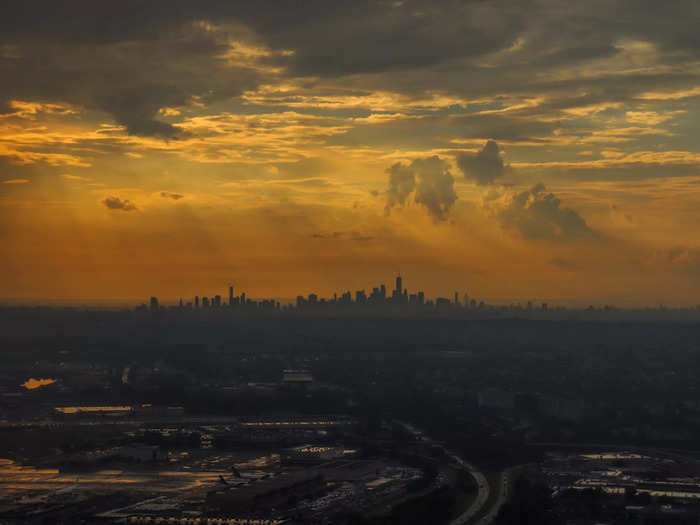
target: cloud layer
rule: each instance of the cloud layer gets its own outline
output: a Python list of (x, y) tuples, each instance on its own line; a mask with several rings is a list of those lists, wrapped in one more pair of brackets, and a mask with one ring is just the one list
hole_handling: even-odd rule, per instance
[(504, 228), (517, 231), (526, 238), (550, 240), (580, 240), (593, 239), (598, 236), (587, 224), (581, 215), (576, 211), (561, 205), (561, 200), (552, 193), (547, 191), (546, 187), (540, 183), (529, 189), (517, 193), (507, 199), (505, 205), (497, 209), (496, 214), (497, 219)]
[[(173, 291), (183, 284), (182, 272), (229, 281), (231, 273), (260, 274), (259, 285), (299, 292), (298, 283), (350, 279), (361, 287), (366, 271), (390, 272), (400, 267), (434, 281), (517, 285), (512, 294), (549, 287), (584, 294), (571, 274), (594, 276), (601, 289), (639, 290), (644, 299), (669, 291), (695, 300), (700, 293), (697, 265), (700, 191), (700, 43), (697, 36), (698, 0), (677, 0), (672, 6), (653, 0), (417, 1), (324, 1), (257, 3), (216, 0), (127, 0), (116, 2), (27, 0), (0, 3), (0, 212), (0, 273), (19, 276), (0, 287), (0, 297), (36, 293), (76, 281), (75, 256), (80, 252), (86, 293), (107, 283), (118, 295), (126, 288), (105, 269), (129, 247), (141, 269), (137, 292), (164, 278), (164, 262), (170, 263)], [(63, 279), (41, 276), (46, 269), (27, 261), (57, 261)], [(37, 247), (25, 241), (47, 229), (56, 242)], [(662, 286), (675, 272), (680, 275), (673, 285)], [(660, 254), (646, 264), (646, 253)]]
[(457, 198), (454, 188), (454, 180), (445, 161), (436, 156), (423, 159), (415, 159), (410, 164), (396, 163), (387, 170), (389, 177), (389, 186), (386, 194), (387, 198), (386, 209), (387, 213), (395, 206), (402, 206), (407, 203), (412, 195), (414, 202), (425, 207), (431, 216), (438, 220), (444, 220)]

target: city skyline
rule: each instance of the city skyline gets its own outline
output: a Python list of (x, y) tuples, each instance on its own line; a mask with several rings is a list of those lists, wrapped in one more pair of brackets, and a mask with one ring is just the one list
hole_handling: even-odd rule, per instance
[[(396, 274), (392, 290), (384, 283), (353, 290), (347, 289), (333, 292), (325, 296), (313, 291), (298, 295), (294, 298), (252, 296), (231, 284), (227, 288), (227, 294), (217, 293), (206, 295), (182, 296), (177, 299), (162, 300), (156, 296), (151, 296), (148, 302), (141, 302), (137, 309), (146, 309), (157, 311), (164, 308), (192, 310), (227, 309), (242, 309), (246, 307), (265, 310), (288, 310), (292, 309), (312, 311), (328, 307), (361, 307), (370, 310), (380, 308), (392, 310), (409, 309), (454, 309), (471, 310), (498, 309), (547, 312), (549, 310), (574, 309), (597, 309), (601, 310), (620, 309), (664, 309), (677, 307), (660, 303), (633, 308), (607, 303), (574, 304), (535, 298), (495, 302), (488, 298), (471, 295), (465, 290), (455, 290), (452, 294), (429, 296), (420, 287), (412, 290), (404, 286), (403, 275)], [(694, 305), (690, 305), (690, 309), (700, 310), (700, 302)]]

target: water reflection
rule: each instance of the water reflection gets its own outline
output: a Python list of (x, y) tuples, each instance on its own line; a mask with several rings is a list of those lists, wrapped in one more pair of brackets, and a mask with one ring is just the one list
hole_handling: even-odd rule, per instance
[(75, 414), (80, 412), (93, 413), (130, 412), (133, 408), (130, 406), (68, 406), (64, 407), (55, 407), (55, 411), (65, 414)]
[[(159, 491), (168, 492), (214, 485), (219, 482), (219, 475), (229, 476), (228, 469), (219, 469), (211, 471), (171, 471), (159, 469), (140, 471), (127, 471), (115, 469), (106, 469), (93, 472), (81, 472), (77, 490), (108, 491), (116, 487), (129, 485), (130, 490), (148, 492)], [(48, 493), (76, 482), (76, 473), (63, 473), (56, 469), (45, 469), (19, 465), (10, 459), (0, 459), (0, 500), (15, 495), (36, 491)]]
[(56, 379), (46, 378), (29, 378), (26, 382), (20, 385), (29, 390), (33, 390), (43, 386), (52, 384), (56, 382)]

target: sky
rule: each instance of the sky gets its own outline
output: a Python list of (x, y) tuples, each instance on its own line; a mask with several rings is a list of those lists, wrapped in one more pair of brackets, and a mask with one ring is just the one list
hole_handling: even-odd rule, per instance
[(0, 299), (15, 301), (143, 301), (153, 294), (167, 301), (225, 292), (229, 284), (253, 297), (294, 297), (301, 294), (368, 289), (401, 273), (409, 290), (423, 289), (428, 296), (451, 296), (454, 291), (498, 302), (545, 300), (560, 304), (693, 305), (700, 303), (700, 7), (698, 0), (479, 1), (196, 1), (27, 1), (0, 5), (0, 276)]

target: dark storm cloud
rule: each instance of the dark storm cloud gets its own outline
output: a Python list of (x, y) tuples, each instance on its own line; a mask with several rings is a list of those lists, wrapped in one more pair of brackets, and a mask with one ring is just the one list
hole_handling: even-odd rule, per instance
[(164, 191), (160, 193), (161, 197), (170, 199), (174, 200), (178, 200), (184, 197), (182, 194), (174, 193)]
[(109, 113), (132, 134), (176, 138), (182, 134), (178, 128), (155, 117), (161, 107), (186, 105), (195, 97), (202, 102), (234, 96), (257, 85), (259, 73), (248, 67), (227, 64), (221, 57), (229, 48), (228, 35), (215, 32), (191, 19), (168, 18), (173, 7), (160, 4), (164, 18), (159, 20), (154, 6), (149, 3), (107, 5), (99, 3), (27, 3), (17, 6), (3, 5), (0, 9), (0, 20), (16, 22), (6, 32), (0, 31), (0, 108), (10, 99), (64, 102)]
[(436, 156), (414, 160), (408, 165), (397, 163), (386, 170), (389, 175), (389, 187), (387, 191), (387, 199), (386, 208), (387, 214), (394, 206), (406, 204), (412, 194), (416, 203), (425, 206), (431, 216), (438, 220), (445, 220), (447, 214), (457, 198), (454, 188), (454, 180), (445, 161)]
[(479, 185), (484, 185), (493, 184), (498, 179), (504, 175), (506, 168), (503, 161), (498, 144), (492, 140), (488, 140), (482, 150), (474, 154), (468, 153), (464, 153), (457, 156), (457, 162), (458, 166), (466, 178), (473, 181)]
[[(302, 75), (341, 76), (360, 73), (376, 73), (433, 66), (455, 57), (472, 57), (498, 49), (509, 44), (513, 35), (524, 28), (521, 14), (524, 10), (510, 2), (415, 2), (410, 0), (401, 3), (364, 1), (352, 2), (305, 2), (291, 13), (278, 13), (265, 17), (257, 17), (251, 20), (260, 33), (268, 35), (269, 40), (279, 47), (291, 47), (297, 51), (292, 66)], [(293, 27), (297, 23), (304, 28), (303, 32)]]
[(584, 219), (577, 211), (561, 206), (561, 200), (552, 193), (547, 191), (545, 186), (540, 183), (527, 190), (518, 193), (513, 196), (509, 203), (497, 212), (497, 218), (504, 228), (516, 230), (525, 237), (533, 239), (560, 240), (593, 239), (599, 235), (589, 227)]
[(122, 199), (118, 197), (114, 196), (104, 198), (102, 202), (108, 209), (115, 210), (119, 210), (127, 212), (137, 210), (136, 206), (128, 199)]
[[(653, 68), (586, 79), (554, 75), (566, 67), (614, 57), (628, 41), (646, 41), (664, 54), (661, 65), (681, 64), (700, 56), (700, 39), (697, 29), (700, 5), (696, 0), (677, 0), (671, 9), (655, 0), (592, 0), (586, 3), (557, 0), (514, 2), (507, 1), (387, 2), (360, 0), (355, 2), (307, 1), (250, 2), (161, 0), (110, 3), (81, 0), (64, 1), (3, 2), (0, 8), (0, 112), (10, 98), (66, 102), (108, 112), (131, 133), (176, 138), (180, 135), (179, 128), (156, 118), (159, 107), (188, 105), (195, 97), (204, 102), (234, 97), (275, 75), (345, 78), (349, 85), (363, 89), (387, 89), (415, 95), (435, 90), (473, 96), (515, 93), (590, 93), (589, 100), (625, 100), (642, 90), (656, 87), (697, 85), (698, 76), (686, 67), (654, 75)], [(252, 42), (275, 51), (290, 50), (258, 58), (263, 64), (281, 66), (278, 74), (233, 64), (225, 67), (222, 56), (231, 41)], [(490, 121), (472, 121), (466, 134), (505, 140), (513, 133), (522, 137), (524, 121), (510, 127), (497, 115)], [(620, 67), (648, 66), (643, 55)]]

